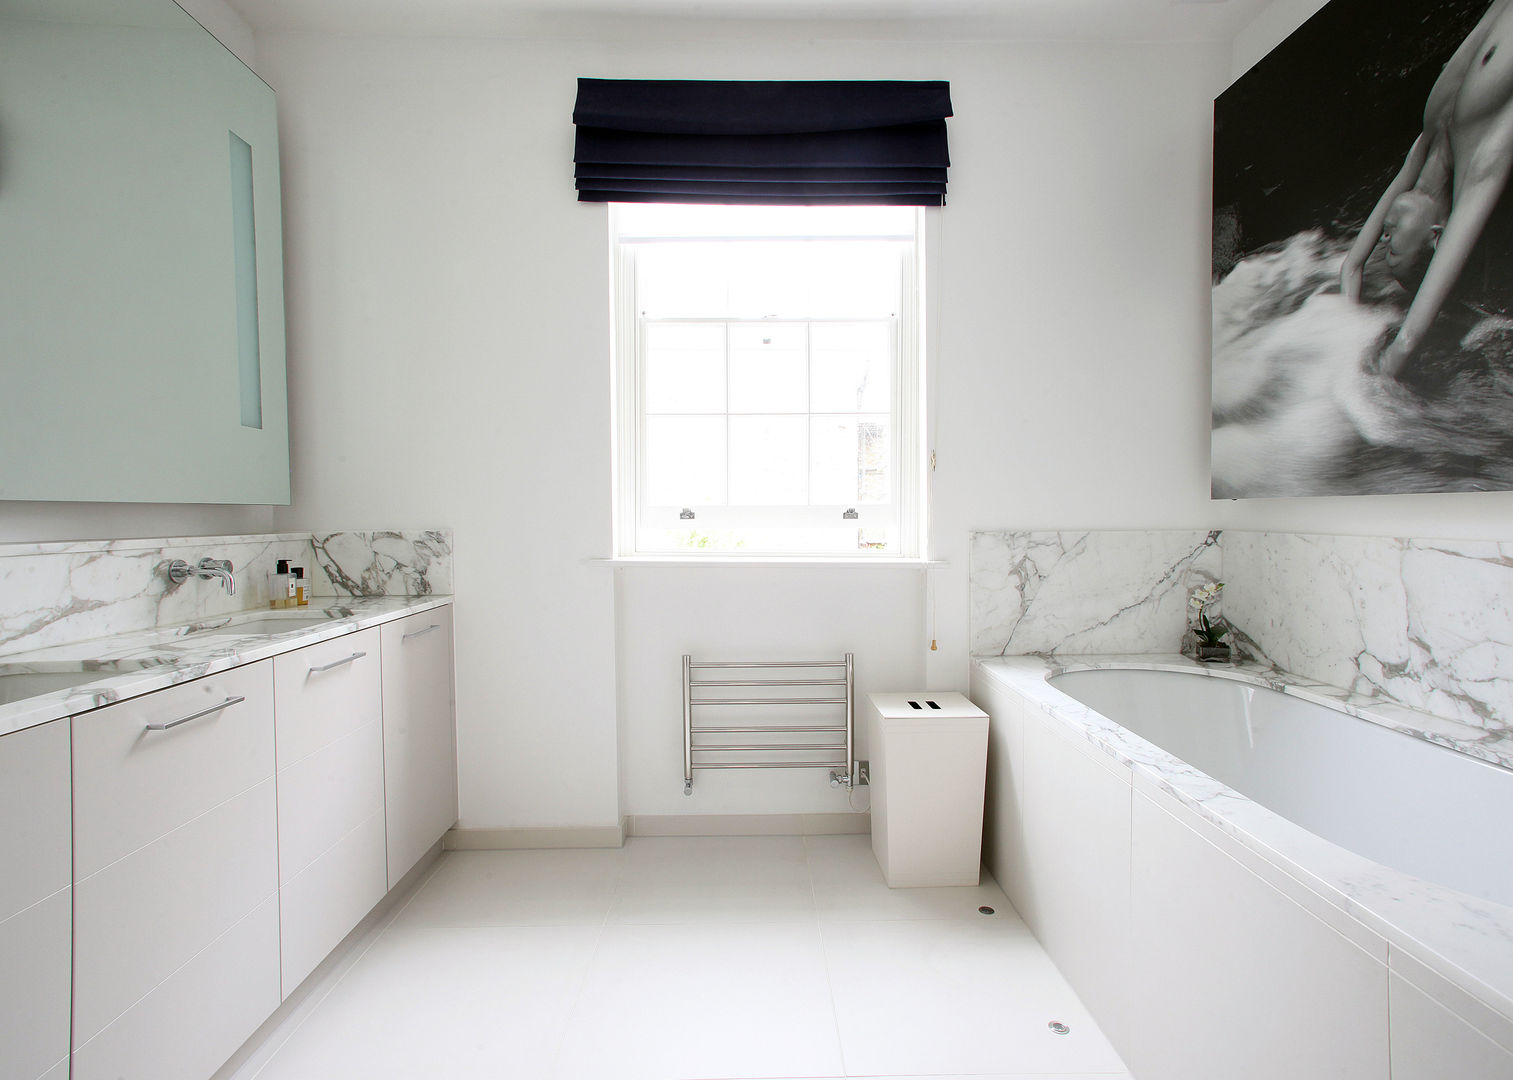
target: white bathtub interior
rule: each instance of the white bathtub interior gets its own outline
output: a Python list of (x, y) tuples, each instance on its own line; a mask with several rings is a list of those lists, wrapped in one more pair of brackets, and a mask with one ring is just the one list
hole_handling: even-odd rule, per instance
[(1181, 672), (1101, 669), (1059, 673), (1049, 681), (1059, 690), (1223, 784), (1311, 832), (1375, 862), (1495, 903), (1513, 906), (1513, 840), (1503, 823), (1513, 819), (1513, 772), (1314, 703), (1251, 684)]

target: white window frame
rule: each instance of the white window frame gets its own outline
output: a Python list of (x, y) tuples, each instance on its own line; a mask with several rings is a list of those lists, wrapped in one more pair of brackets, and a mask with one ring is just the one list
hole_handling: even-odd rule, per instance
[[(817, 559), (860, 562), (924, 558), (924, 435), (923, 276), (925, 212), (915, 210), (912, 235), (881, 237), (830, 236), (778, 237), (738, 235), (621, 238), (616, 207), (610, 206), (613, 340), (612, 358), (613, 524), (616, 558), (735, 559)], [(890, 504), (815, 506), (697, 506), (693, 523), (678, 518), (683, 507), (644, 507), (640, 495), (646, 488), (645, 364), (646, 327), (649, 323), (800, 324), (891, 321), (896, 361), (892, 375), (890, 447)], [(899, 311), (890, 320), (837, 317), (806, 318), (778, 316), (766, 319), (735, 316), (643, 319), (636, 295), (636, 253), (650, 243), (699, 241), (726, 242), (791, 241), (795, 239), (868, 242), (874, 240), (909, 241), (901, 251)], [(641, 528), (687, 528), (719, 530), (753, 527), (832, 528), (853, 530), (870, 524), (890, 526), (896, 546), (883, 550), (800, 552), (753, 549), (640, 549), (638, 542)], [(857, 518), (841, 517), (849, 509)]]

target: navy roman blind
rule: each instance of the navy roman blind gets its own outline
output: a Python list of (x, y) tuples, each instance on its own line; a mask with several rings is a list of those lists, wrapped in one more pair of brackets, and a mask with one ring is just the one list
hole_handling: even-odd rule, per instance
[(948, 81), (762, 81), (622, 80), (579, 78), (576, 108), (575, 183), (580, 201), (803, 205), (944, 205), (948, 162), (946, 118), (952, 115)]

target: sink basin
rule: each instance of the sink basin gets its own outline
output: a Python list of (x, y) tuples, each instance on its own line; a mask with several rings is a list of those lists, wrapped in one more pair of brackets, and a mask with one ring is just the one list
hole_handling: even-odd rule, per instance
[(325, 615), (292, 617), (266, 617), (198, 631), (193, 634), (194, 637), (219, 636), (239, 637), (270, 636), (308, 627), (331, 623), (332, 619)]
[(114, 659), (91, 658), (30, 660), (17, 662), (0, 661), (0, 706), (65, 689), (92, 683), (125, 673), (173, 665), (179, 661), (171, 655), (154, 653)]
[(112, 672), (98, 670), (88, 671), (46, 671), (0, 672), (0, 706), (34, 697), (108, 678)]

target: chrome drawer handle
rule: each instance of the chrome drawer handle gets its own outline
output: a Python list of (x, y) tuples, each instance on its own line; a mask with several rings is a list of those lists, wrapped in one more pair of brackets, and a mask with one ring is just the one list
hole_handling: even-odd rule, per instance
[(330, 670), (353, 663), (357, 660), (366, 656), (366, 652), (359, 651), (345, 658), (341, 659), (322, 665), (312, 666), (308, 669), (309, 673), (316, 673)]
[(439, 624), (431, 624), (427, 627), (410, 633), (402, 634), (401, 640), (403, 641), (429, 633), (440, 628)]
[(145, 729), (149, 731), (161, 731), (171, 729), (194, 720), (218, 713), (234, 705), (246, 700), (244, 696), (237, 696), (228, 698), (219, 704), (169, 722), (155, 722), (146, 724)]

